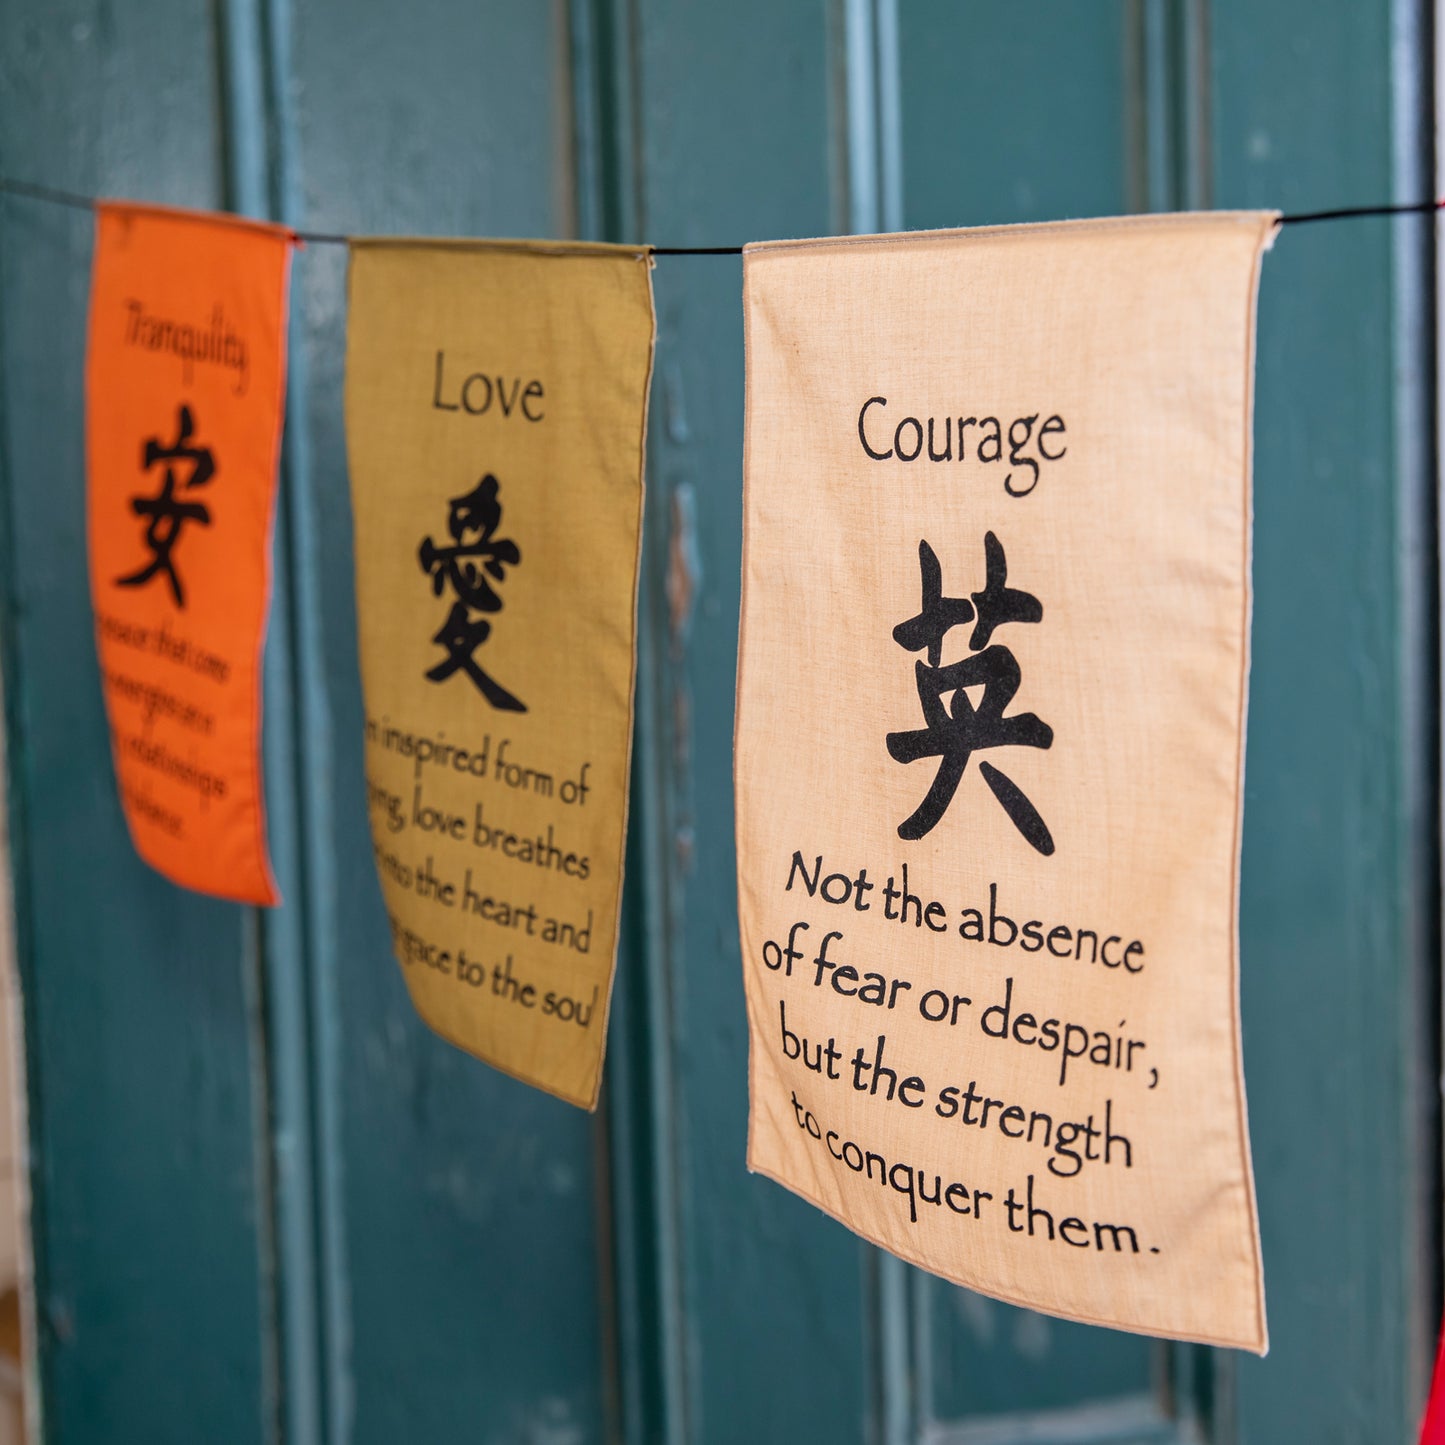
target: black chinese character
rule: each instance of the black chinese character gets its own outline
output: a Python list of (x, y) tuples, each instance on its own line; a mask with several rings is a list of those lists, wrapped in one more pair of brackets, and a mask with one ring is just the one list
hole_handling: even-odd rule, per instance
[(205, 504), (176, 500), (176, 462), (189, 464), (189, 474), (181, 484), (186, 490), (205, 486), (214, 478), (216, 470), (212, 453), (208, 448), (188, 445), (195, 429), (190, 408), (184, 404), (179, 407), (177, 440), (171, 447), (162, 447), (158, 437), (146, 440), (143, 453), (143, 471), (148, 471), (160, 462), (166, 463), (160, 492), (153, 497), (138, 496), (131, 499), (131, 508), (137, 516), (149, 518), (144, 538), (153, 555), (151, 561), (137, 571), (116, 579), (116, 586), (142, 586), (160, 572), (167, 576), (177, 607), (185, 607), (184, 591), (171, 554), (186, 521), (210, 526), (210, 514)]
[[(892, 629), (895, 641), (909, 652), (926, 651), (927, 661), (916, 661), (916, 686), (926, 725), (921, 729), (887, 734), (889, 755), (902, 764), (937, 756), (938, 771), (922, 803), (898, 829), (900, 838), (920, 840), (936, 826), (951, 803), (973, 752), (1009, 746), (1051, 748), (1053, 730), (1033, 713), (1003, 715), (1020, 687), (1021, 669), (1010, 648), (990, 643), (995, 630), (1006, 623), (1040, 623), (1044, 611), (1036, 596), (1006, 586), (1007, 568), (1003, 546), (991, 531), (985, 537), (986, 580), (984, 589), (963, 599), (943, 596), (941, 565), (926, 539), (918, 546), (923, 593), (920, 613)], [(985, 760), (979, 760), (979, 771), (1019, 832), (1040, 854), (1052, 855), (1055, 844), (1042, 817), (1012, 779)], [(951, 628), (975, 621), (968, 645), (972, 656), (941, 666), (943, 640)], [(967, 691), (982, 686), (980, 702), (975, 706)]]
[(441, 597), (449, 584), (457, 599), (433, 641), (446, 649), (448, 655), (425, 674), (428, 679), (440, 683), (459, 671), (464, 672), (492, 705), (500, 710), (526, 712), (525, 704), (490, 677), (476, 662), (474, 652), (490, 635), (491, 625), (482, 614), (500, 612), (503, 602), (492, 583), (504, 581), (506, 567), (520, 564), (520, 551), (513, 541), (493, 537), (501, 519), (498, 479), (488, 473), (472, 492), (450, 500), (448, 528), (453, 545), (438, 547), (430, 537), (424, 539), (418, 552), (422, 569), (431, 577), (435, 595)]

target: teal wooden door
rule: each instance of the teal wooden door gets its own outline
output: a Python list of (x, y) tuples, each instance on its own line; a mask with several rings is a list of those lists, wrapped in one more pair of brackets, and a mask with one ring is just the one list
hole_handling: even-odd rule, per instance
[[(0, 604), (27, 1048), (40, 1374), (47, 1441), (558, 1445), (769, 1442), (1213, 1442), (1402, 1442), (1414, 1427), (1438, 1305), (1438, 704), (1432, 232), (1428, 222), (1366, 220), (1288, 229), (1267, 261), (1260, 305), (1253, 656), (1243, 892), (1244, 1035), (1274, 1351), (1264, 1362), (1065, 1324), (987, 1301), (900, 1266), (743, 1167), (746, 1044), (735, 924), (730, 751), (739, 554), (742, 387), (740, 267), (735, 257), (660, 260), (629, 890), (604, 1107), (593, 1120), (468, 1061), (417, 1024), (392, 961), (367, 839), (341, 403), (345, 253), (317, 246), (299, 257), (265, 732), (268, 795), (284, 908), (265, 916), (177, 892), (133, 857), (117, 803), (96, 676), (84, 567), (82, 366), (90, 218), (12, 197), (0, 204)], [(557, 0), (220, 0), (216, 3), (11, 0), (0, 17), (0, 174), (74, 189), (241, 210), (324, 231), (591, 236), (694, 246), (827, 231), (956, 225), (1199, 205), (1311, 209), (1430, 195), (1429, 7), (1411, 0), (1050, 0)]]

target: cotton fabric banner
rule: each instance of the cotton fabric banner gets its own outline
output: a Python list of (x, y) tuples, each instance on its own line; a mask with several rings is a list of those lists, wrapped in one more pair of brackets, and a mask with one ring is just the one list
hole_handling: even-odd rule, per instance
[(745, 556), (736, 740), (741, 936), (751, 1041), (749, 1162), (874, 1242), (941, 1276), (998, 1298), (1081, 1321), (1264, 1352), (1266, 1325), (1239, 1047), (1236, 918), (1249, 597), (1251, 387), (1256, 283), (1273, 216), (1221, 213), (764, 245), (745, 250), (747, 373)]
[(517, 1078), (590, 1110), (598, 1096), (617, 940), (627, 808), (644, 431), (654, 332), (649, 255), (641, 250), (595, 245), (384, 241), (352, 243), (345, 408), (353, 500), (367, 779), (374, 849), (397, 958), (418, 1012), (443, 1037)]
[(86, 364), (89, 564), (102, 682), (122, 803), (135, 848), (149, 864), (182, 886), (241, 902), (268, 905), (278, 901), (267, 850), (261, 765), (261, 663), (270, 593), (270, 554), (285, 381), (288, 280), (294, 236), (282, 228), (213, 215), (101, 201), (98, 206)]

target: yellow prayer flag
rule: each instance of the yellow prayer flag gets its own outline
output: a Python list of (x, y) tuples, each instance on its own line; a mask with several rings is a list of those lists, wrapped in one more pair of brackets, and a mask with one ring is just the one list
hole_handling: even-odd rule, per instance
[(644, 434), (654, 331), (649, 255), (636, 249), (583, 244), (372, 241), (352, 243), (345, 408), (354, 512), (359, 640), (366, 711), (365, 755), (373, 841), (396, 954), (419, 1013), (440, 1035), (509, 1074), (588, 1109), (597, 1102), (618, 933), (629, 775)]

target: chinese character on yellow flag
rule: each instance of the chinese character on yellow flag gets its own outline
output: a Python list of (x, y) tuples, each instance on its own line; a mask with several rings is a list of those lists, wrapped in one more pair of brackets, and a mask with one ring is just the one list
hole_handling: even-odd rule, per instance
[(294, 235), (283, 228), (222, 216), (103, 201), (98, 204), (87, 361), (88, 558), (102, 679), (121, 799), (132, 838), (140, 856), (170, 879), (192, 889), (256, 905), (278, 902), (266, 844), (261, 762), (261, 665), (270, 591), (271, 541), (284, 397), (288, 282)]
[(751, 1041), (750, 1164), (901, 1258), (994, 1297), (1084, 1322), (1264, 1352), (1267, 1337), (1239, 1042), (1237, 902), (1249, 617), (1250, 453), (1255, 295), (1275, 216), (1217, 213), (751, 246), (744, 255), (747, 374), (745, 551), (736, 748), (741, 937)]
[(444, 1038), (511, 1075), (588, 1109), (596, 1106), (618, 934), (627, 809), (644, 434), (654, 332), (649, 256), (644, 250), (582, 244), (377, 241), (352, 243), (345, 406), (353, 501), (367, 780), (374, 850), (396, 955), (419, 1014)]

